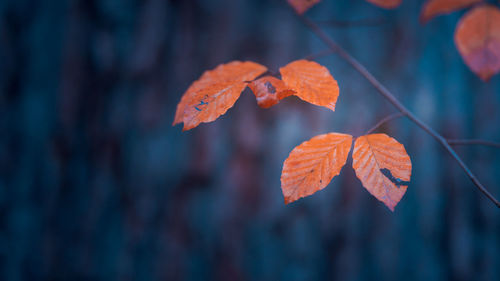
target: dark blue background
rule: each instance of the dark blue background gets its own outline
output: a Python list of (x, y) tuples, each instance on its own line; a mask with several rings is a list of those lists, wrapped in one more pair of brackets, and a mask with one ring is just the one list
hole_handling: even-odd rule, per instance
[[(316, 135), (333, 131), (359, 135), (394, 110), (363, 78), (336, 55), (319, 59), (339, 82), (340, 92), (336, 113), (290, 98), (268, 110), (258, 108), (251, 92), (246, 90), (234, 107), (216, 121), (183, 133), (180, 126), (171, 127), (176, 105), (185, 89), (206, 70), (232, 60), (253, 60), (276, 70), (288, 62), (325, 49), (324, 45), (294, 17), (283, 1), (231, 0), (136, 1), (130, 0), (75, 0), (71, 1), (1, 0), (0, 13), (0, 280), (444, 280), (500, 280), (500, 211), (478, 191), (457, 165), (432, 138), (406, 119), (395, 120), (378, 131), (388, 133), (404, 144), (413, 162), (412, 182), (394, 214), (367, 192), (355, 176), (350, 162), (325, 190), (285, 206), (280, 188), (281, 164), (295, 146)], [(500, 79), (498, 75), (484, 84), (465, 66), (453, 43), (454, 27), (463, 11), (438, 18), (423, 26), (417, 22), (422, 1), (404, 0), (400, 8), (388, 12), (361, 0), (343, 1), (325, 0), (306, 14), (314, 20), (384, 20), (369, 26), (345, 27), (322, 25), (328, 33), (372, 71), (410, 109), (448, 138), (481, 138), (500, 141)], [(500, 150), (469, 146), (456, 149), (491, 192), (499, 196)]]

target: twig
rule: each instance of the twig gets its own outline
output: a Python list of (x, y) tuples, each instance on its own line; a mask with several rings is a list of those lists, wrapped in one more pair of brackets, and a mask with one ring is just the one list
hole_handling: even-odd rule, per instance
[[(448, 144), (453, 146), (468, 145), (475, 145), (488, 146), (498, 148), (500, 148), (500, 143), (498, 142), (491, 141), (479, 139), (446, 139), (446, 140)], [(382, 119), (371, 128), (364, 133), (363, 135), (371, 134), (372, 133), (377, 129), (384, 124), (389, 122), (395, 119), (405, 116), (402, 112), (396, 112), (398, 113), (394, 113), (387, 116)]]
[(486, 189), (463, 161), (448, 143), (446, 139), (412, 113), (383, 85), (360, 63), (333, 40), (315, 23), (309, 19), (303, 16), (297, 14), (300, 20), (333, 51), (335, 52), (371, 83), (379, 93), (399, 110), (404, 115), (436, 140), (452, 156), (467, 175), (480, 191), (492, 201), (496, 206), (500, 208), (500, 202)]
[(448, 144), (453, 145), (478, 145), (489, 146), (493, 147), (500, 148), (500, 143), (496, 142), (478, 139), (447, 139)]
[(383, 19), (362, 19), (358, 20), (329, 20), (317, 21), (318, 24), (333, 27), (343, 28), (348, 27), (372, 27), (385, 24), (387, 23), (387, 21)]
[(331, 49), (325, 49), (325, 50), (305, 56), (303, 59), (308, 60), (312, 60), (317, 59), (322, 57), (327, 56), (334, 53)]
[(365, 135), (370, 134), (378, 128), (385, 123), (398, 118), (405, 116), (406, 115), (401, 112), (397, 112), (387, 116), (381, 120), (370, 129), (363, 134)]

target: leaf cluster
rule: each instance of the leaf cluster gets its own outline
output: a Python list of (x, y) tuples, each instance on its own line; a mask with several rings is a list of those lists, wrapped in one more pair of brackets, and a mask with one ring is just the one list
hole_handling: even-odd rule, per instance
[[(304, 60), (296, 60), (279, 69), (280, 77), (266, 75), (267, 67), (253, 62), (243, 62), (235, 61), (217, 66), (215, 69), (207, 71), (188, 88), (177, 107), (174, 124), (184, 122), (184, 130), (192, 129), (203, 122), (212, 122), (233, 106), (243, 90), (248, 86), (254, 93), (258, 105), (264, 108), (269, 108), (288, 96), (294, 95), (305, 101), (315, 105), (322, 106), (334, 111), (339, 92), (338, 84), (326, 67), (312, 61)], [(350, 134), (330, 133), (314, 137), (294, 148), (284, 163), (281, 178), (281, 188), (287, 204), (314, 193), (326, 187), (336, 175), (338, 175), (345, 164), (352, 146), (353, 138)], [(394, 139), (384, 134), (369, 134), (355, 139), (353, 154), (353, 168), (366, 189), (392, 211), (406, 191), (411, 173), (411, 161), (403, 146)]]

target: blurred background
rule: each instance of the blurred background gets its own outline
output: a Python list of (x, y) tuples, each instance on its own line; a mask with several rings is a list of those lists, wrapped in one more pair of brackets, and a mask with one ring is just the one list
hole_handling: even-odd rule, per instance
[[(406, 119), (396, 120), (377, 130), (391, 135), (404, 144), (413, 162), (411, 185), (393, 214), (366, 191), (355, 176), (350, 161), (328, 187), (307, 198), (285, 206), (280, 187), (281, 164), (295, 146), (316, 135), (333, 131), (359, 135), (396, 110), (347, 64), (334, 55), (318, 58), (339, 82), (340, 90), (336, 113), (292, 97), (267, 110), (259, 108), (252, 93), (247, 89), (233, 108), (216, 121), (183, 133), (180, 126), (172, 127), (176, 105), (186, 88), (206, 70), (232, 60), (253, 60), (275, 70), (289, 62), (326, 49), (324, 45), (304, 27), (282, 0), (71, 0), (65, 1), (1, 0), (0, 11), (0, 280), (433, 280), (500, 280), (500, 211), (478, 191), (454, 161), (432, 138)], [(307, 13), (380, 79), (406, 106), (448, 138), (479, 138), (500, 141), (500, 74), (484, 84), (465, 66), (454, 45), (453, 34), (456, 22), (464, 11), (436, 18), (424, 27), (417, 22), (422, 1), (404, 0), (399, 9), (387, 11), (360, 0), (345, 1), (325, 0)], [(490, 191), (499, 197), (500, 149), (465, 145), (456, 149)], [(362, 20), (370, 24), (348, 25), (342, 23)]]

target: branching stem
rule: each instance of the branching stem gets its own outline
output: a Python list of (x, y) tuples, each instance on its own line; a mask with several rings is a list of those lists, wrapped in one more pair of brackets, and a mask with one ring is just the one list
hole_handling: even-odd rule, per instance
[(371, 133), (384, 124), (395, 119), (405, 116), (402, 112), (396, 112), (398, 113), (394, 113), (385, 117), (376, 124), (370, 129), (365, 132), (364, 135), (370, 134)]
[(405, 116), (437, 141), (452, 157), (459, 165), (478, 189), (498, 207), (500, 208), (500, 203), (482, 184), (458, 155), (443, 136), (438, 133), (428, 125), (422, 121), (405, 107), (386, 87), (382, 84), (360, 63), (325, 33), (318, 25), (309, 19), (301, 15), (297, 15), (302, 22), (320, 39), (334, 52), (342, 58), (374, 86), (376, 90)]

